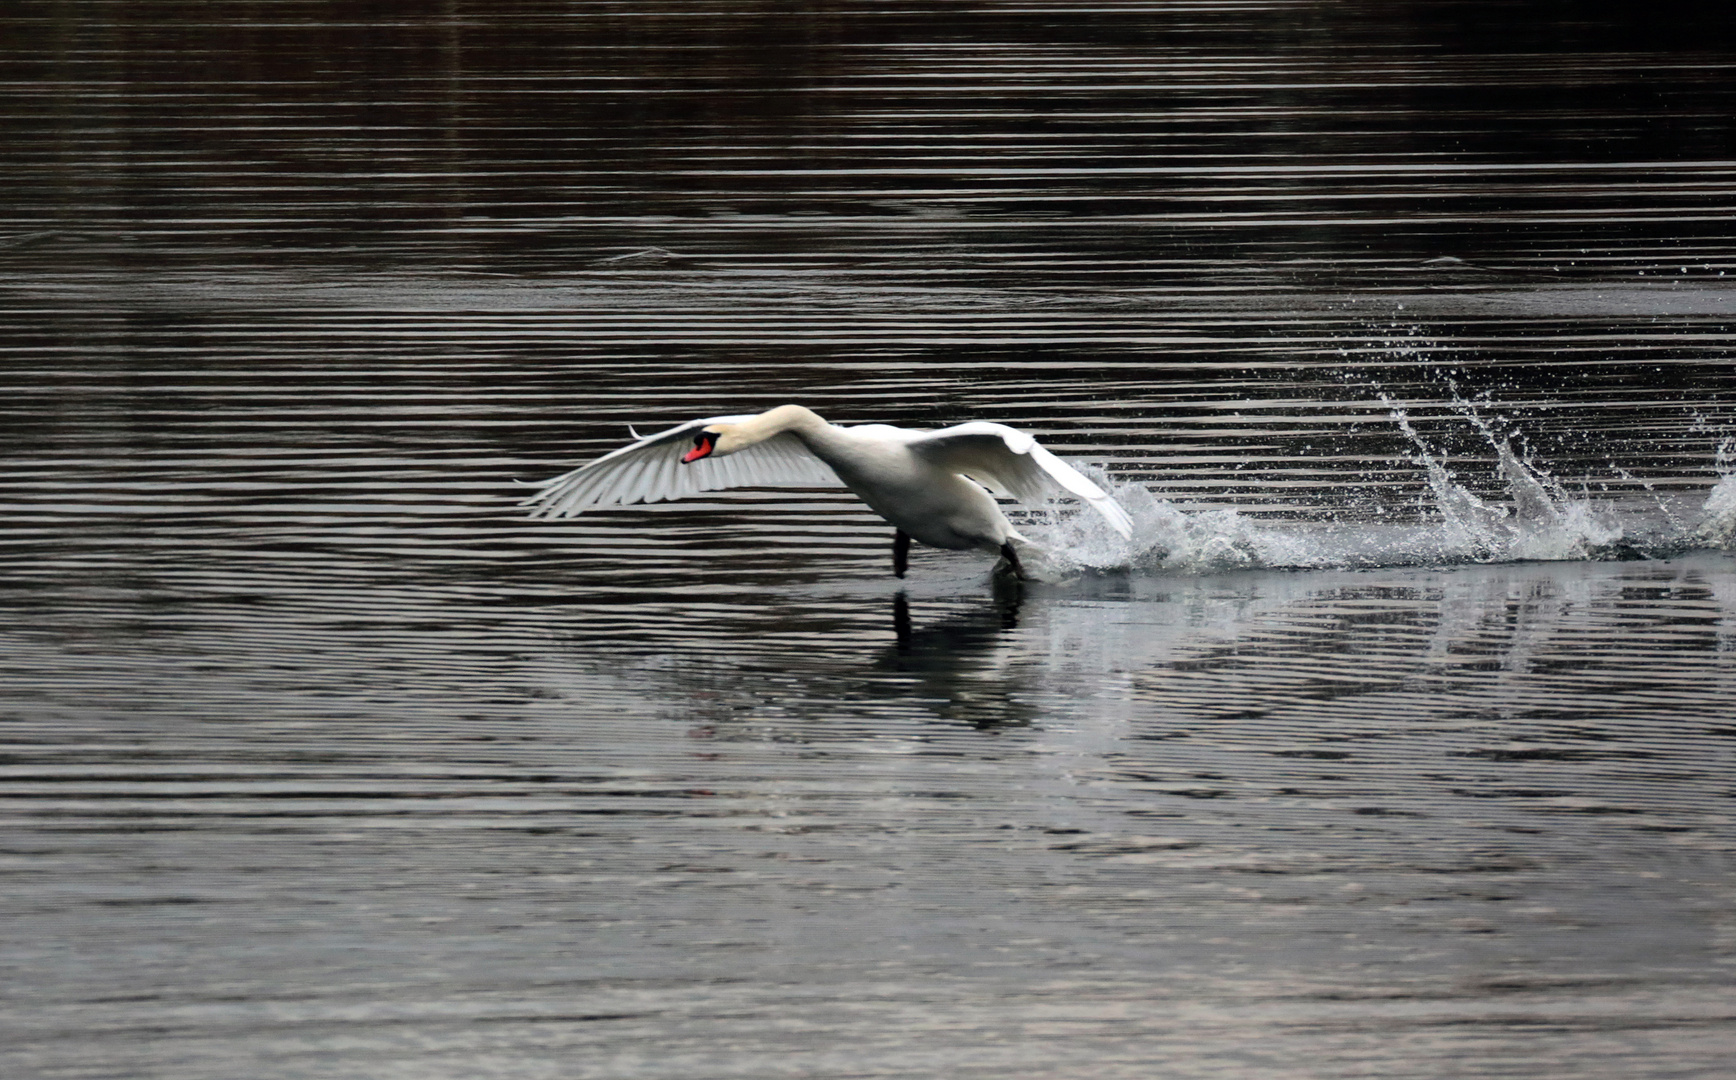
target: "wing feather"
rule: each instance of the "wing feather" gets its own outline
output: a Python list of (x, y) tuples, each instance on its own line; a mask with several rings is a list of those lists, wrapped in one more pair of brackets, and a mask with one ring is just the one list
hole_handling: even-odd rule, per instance
[(937, 464), (963, 474), (1026, 503), (1043, 500), (1057, 486), (1088, 503), (1124, 537), (1131, 537), (1133, 524), (1123, 508), (1095, 483), (1041, 446), (1031, 435), (1003, 425), (983, 422), (973, 422), (921, 434), (909, 442), (910, 450)]
[(654, 462), (647, 457), (633, 460), (623, 468), (621, 474), (610, 487), (607, 493), (611, 501), (620, 502), (628, 492), (655, 490), (648, 486), (646, 473)]
[(651, 481), (658, 490), (669, 491), (679, 491), (678, 480), (676, 471), (680, 464), (679, 459), (672, 455), (657, 458), (656, 471)]
[(753, 417), (739, 415), (698, 419), (646, 437), (566, 473), (533, 485), (542, 489), (520, 503), (531, 508), (531, 517), (571, 517), (593, 506), (666, 501), (701, 492), (736, 487), (834, 487), (842, 485), (830, 468), (810, 453), (797, 437), (786, 432), (726, 457), (711, 457), (684, 466), (680, 461), (697, 429), (713, 424), (743, 422)]

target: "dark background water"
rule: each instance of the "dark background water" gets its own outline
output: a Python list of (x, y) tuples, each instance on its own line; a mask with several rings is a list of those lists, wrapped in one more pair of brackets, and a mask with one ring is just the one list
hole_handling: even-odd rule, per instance
[(1715, 274), (1729, 259), (1733, 90), (1728, 19), (1697, 7), (1509, 3), (1271, 4), (456, 3), (62, 4), (22, 1), (7, 16), (7, 133), (12, 243), (99, 253), (127, 268), (209, 267), (215, 258), (252, 264), (562, 272), (654, 245), (669, 249), (688, 268), (985, 284), (1265, 287), (1295, 279), (1436, 280), (1424, 261), (1448, 256), (1533, 275)]
[[(1731, 832), (1736, 506), (1716, 509), (1735, 427), (1732, 20), (1707, 6), (1511, 3), (68, 3), (15, 0), (0, 15), (0, 745), (0, 1070), (9, 1076), (1708, 1076), (1735, 1054)], [(906, 583), (889, 578), (886, 526), (838, 492), (739, 492), (552, 523), (525, 520), (513, 482), (557, 473), (649, 426), (789, 401), (847, 422), (1009, 421), (1106, 470), (1140, 525), (1131, 552), (1052, 529), (1071, 556), (1109, 568), (1013, 590), (975, 557), (920, 551)], [(1503, 441), (1547, 491), (1528, 511)]]

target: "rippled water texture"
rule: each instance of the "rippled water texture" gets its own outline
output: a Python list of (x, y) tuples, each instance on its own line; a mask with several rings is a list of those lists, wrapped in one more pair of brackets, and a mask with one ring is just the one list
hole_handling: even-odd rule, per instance
[[(1612, 5), (893, 2), (11, 3), (0, 17), (0, 959), (0, 1076), (25, 1078), (1364, 1077), (1721, 1077), (1736, 1054), (1736, 559), (1735, 54), (1727, 18), (1655, 4), (1641, 21)], [(982, 418), (1021, 426), (1113, 488), (1136, 524), (1130, 541), (1066, 504), (1020, 510), (1034, 582), (994, 577), (987, 556), (918, 549), (906, 580), (891, 577), (890, 529), (841, 490), (735, 491), (548, 522), (525, 517), (524, 488), (647, 430), (793, 400), (838, 421), (933, 426)]]

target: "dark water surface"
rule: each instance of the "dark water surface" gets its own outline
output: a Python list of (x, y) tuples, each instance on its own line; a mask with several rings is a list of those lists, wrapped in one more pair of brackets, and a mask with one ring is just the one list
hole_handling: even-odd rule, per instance
[[(12, 2), (0, 22), (0, 942), (0, 1076), (28, 1078), (921, 1077), (1707, 1077), (1736, 1057), (1736, 59), (1727, 18), (1599, 5), (1202, 3), (91, 3)], [(889, 528), (840, 491), (737, 493), (531, 522), (518, 489), (665, 424), (788, 402), (852, 423), (1012, 422), (1101, 475), (1136, 521), (1131, 543), (1061, 506), (1024, 513), (1038, 582), (994, 580), (986, 557), (919, 549), (905, 582), (890, 577)]]

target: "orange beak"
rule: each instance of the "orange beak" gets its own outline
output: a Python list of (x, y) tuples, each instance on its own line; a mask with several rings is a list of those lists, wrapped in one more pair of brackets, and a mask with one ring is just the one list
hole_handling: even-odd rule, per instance
[(682, 463), (691, 463), (709, 456), (714, 449), (717, 435), (709, 432), (702, 432), (695, 440), (696, 446), (682, 457)]

